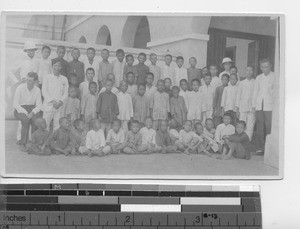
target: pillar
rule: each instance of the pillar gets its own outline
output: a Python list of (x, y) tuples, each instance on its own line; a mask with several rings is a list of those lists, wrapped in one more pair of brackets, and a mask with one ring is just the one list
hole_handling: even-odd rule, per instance
[[(283, 122), (284, 106), (283, 104), (284, 100), (282, 99), (284, 94), (283, 89), (284, 82), (282, 73), (283, 71), (281, 67), (280, 58), (280, 53), (283, 53), (281, 49), (282, 49), (282, 44), (280, 47), (279, 40), (279, 33), (278, 26), (282, 25), (282, 21), (280, 24), (279, 18), (276, 18), (277, 22), (276, 42), (275, 49), (275, 65), (274, 71), (276, 76), (274, 90), (274, 105), (272, 113), (272, 125), (271, 134), (268, 135), (266, 139), (264, 159), (264, 163), (268, 165), (276, 168), (280, 168), (280, 165), (283, 161), (283, 135), (284, 129)], [(279, 86), (282, 85), (282, 87)]]

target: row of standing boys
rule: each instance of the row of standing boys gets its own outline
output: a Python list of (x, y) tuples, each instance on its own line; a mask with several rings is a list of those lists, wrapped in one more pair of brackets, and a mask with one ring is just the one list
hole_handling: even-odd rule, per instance
[[(14, 101), (15, 115), (22, 123), (20, 144), (24, 150), (48, 155), (53, 152), (95, 154), (99, 155), (120, 152), (128, 153), (165, 151), (202, 152), (211, 157), (213, 152), (220, 152), (216, 157), (229, 158), (237, 152), (243, 152), (241, 158), (250, 158), (248, 147), (252, 137), (256, 119), (257, 130), (260, 134), (260, 143), (259, 150), (263, 149), (265, 135), (270, 133), (271, 119), (271, 108), (274, 79), (271, 69), (271, 63), (267, 58), (261, 61), (260, 66), (263, 73), (255, 79), (253, 66), (246, 67), (246, 79), (240, 80), (237, 70), (230, 58), (224, 58), (221, 64), (224, 69), (222, 73), (218, 74), (218, 66), (213, 64), (206, 68), (196, 69), (197, 59), (193, 57), (189, 58), (190, 69), (183, 68), (184, 60), (180, 55), (176, 59), (176, 68), (171, 65), (173, 58), (169, 53), (165, 57), (165, 63), (162, 68), (156, 65), (157, 57), (154, 53), (150, 54), (150, 66), (145, 66), (146, 54), (141, 52), (138, 56), (138, 64), (133, 65), (134, 57), (130, 54), (126, 55), (122, 49), (116, 51), (116, 59), (113, 63), (109, 62), (109, 52), (106, 48), (101, 51), (102, 62), (96, 62), (94, 58), (96, 53), (94, 48), (88, 48), (86, 52), (87, 59), (85, 63), (79, 61), (80, 53), (79, 49), (74, 48), (71, 53), (73, 60), (68, 63), (64, 58), (66, 49), (62, 45), (57, 48), (57, 58), (49, 60), (51, 49), (47, 46), (42, 46), (42, 57), (39, 61), (34, 58), (36, 47), (32, 44), (28, 44), (24, 49), (28, 56), (27, 62), (20, 66), (21, 83), (27, 81), (27, 89), (31, 79), (38, 85), (34, 88), (41, 88), (41, 99), (27, 99), (24, 93), (28, 91), (22, 83), (17, 89)], [(28, 147), (28, 129), (19, 114), (25, 114), (27, 120), (32, 127), (32, 131), (50, 130), (50, 125), (53, 121), (53, 133), (48, 139), (47, 134), (33, 134)], [(42, 148), (34, 149), (32, 142), (37, 136), (46, 138), (38, 141)], [(43, 114), (43, 121), (36, 116), (41, 110)], [(12, 76), (16, 78), (13, 72), (9, 72)], [(72, 129), (68, 127), (72, 122)], [(65, 135), (70, 131), (70, 136)], [(61, 138), (62, 142), (56, 138)]]

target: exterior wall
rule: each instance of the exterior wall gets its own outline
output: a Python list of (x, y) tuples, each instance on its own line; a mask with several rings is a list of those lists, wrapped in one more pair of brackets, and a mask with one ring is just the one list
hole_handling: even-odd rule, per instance
[(214, 16), (211, 20), (210, 27), (212, 28), (216, 28), (226, 30), (237, 31), (242, 32), (259, 34), (264, 35), (275, 36), (276, 34), (276, 20), (270, 20), (270, 17), (226, 17), (226, 19), (223, 17), (218, 17)]
[(238, 69), (239, 76), (241, 77), (245, 77), (245, 68), (247, 67), (248, 55), (248, 44), (252, 42), (251, 40), (240, 39), (232, 38), (227, 38), (226, 45), (226, 47), (231, 47), (236, 46), (236, 58), (235, 65)]

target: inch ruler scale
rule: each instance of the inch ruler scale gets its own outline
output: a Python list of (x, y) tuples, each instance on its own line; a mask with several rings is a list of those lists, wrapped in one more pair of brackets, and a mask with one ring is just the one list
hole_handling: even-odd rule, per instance
[(10, 184), (0, 186), (0, 229), (140, 229), (262, 229), (260, 190), (258, 186), (214, 186), (204, 185), (200, 186), (168, 185), (139, 185), (105, 184)]

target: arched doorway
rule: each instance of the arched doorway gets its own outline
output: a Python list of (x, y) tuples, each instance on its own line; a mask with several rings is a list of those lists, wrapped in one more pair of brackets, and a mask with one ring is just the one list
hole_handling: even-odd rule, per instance
[(99, 30), (97, 35), (96, 42), (94, 43), (101, 45), (106, 45), (111, 46), (111, 35), (109, 30), (107, 26), (105, 25), (103, 25)]
[(147, 43), (151, 41), (150, 30), (149, 24), (148, 20), (146, 16), (129, 16), (124, 26), (124, 28), (122, 34), (122, 46), (129, 47), (139, 48), (143, 49), (147, 49)]
[(87, 43), (86, 38), (83, 36), (81, 36), (79, 40), (79, 43)]

